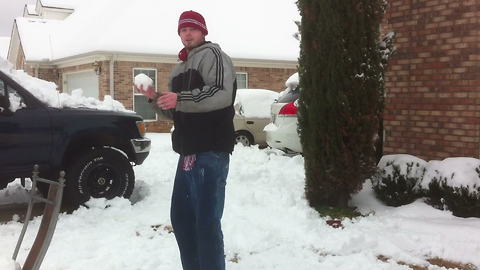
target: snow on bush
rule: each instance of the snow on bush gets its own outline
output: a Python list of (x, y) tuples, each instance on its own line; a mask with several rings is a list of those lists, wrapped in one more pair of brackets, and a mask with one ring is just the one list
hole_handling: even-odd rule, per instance
[(427, 162), (423, 160), (410, 155), (389, 155), (383, 156), (378, 165), (379, 169), (378, 173), (373, 176), (372, 179), (373, 188), (378, 198), (383, 201), (388, 205), (393, 206), (398, 206), (408, 204), (412, 202), (419, 197), (419, 191), (418, 184), (422, 181), (426, 168)]
[[(393, 166), (388, 165), (392, 163), (398, 165), (400, 168), (400, 174), (407, 174), (408, 170), (407, 164), (411, 164), (412, 163), (416, 164), (418, 163), (421, 168), (427, 167), (427, 162), (424, 160), (411, 155), (405, 154), (398, 154), (394, 155), (386, 155), (382, 157), (378, 164), (378, 167), (384, 169), (389, 176), (393, 173)], [(416, 170), (410, 173), (412, 176), (418, 178), (424, 174), (420, 170)]]
[(428, 195), (428, 203), (437, 208), (451, 211), (454, 215), (462, 217), (480, 217), (480, 160), (474, 158), (460, 157), (455, 158), (450, 158), (440, 161), (430, 161), (424, 180), (421, 183), (421, 188), (425, 190)]
[(461, 157), (457, 157), (453, 158), (447, 158), (441, 161), (435, 160), (430, 161), (428, 164), (424, 179), (421, 183), (421, 188), (428, 190), (428, 187), (431, 181), (438, 181), (445, 178), (448, 186), (455, 187), (467, 187), (470, 192), (476, 192), (476, 188), (480, 186), (480, 176), (476, 169), (480, 168), (480, 160), (475, 158)]
[(464, 217), (473, 216), (480, 217), (480, 160), (474, 158), (462, 157), (448, 158), (441, 161), (435, 160), (427, 162), (416, 157), (408, 155), (387, 155), (382, 158), (378, 165), (379, 173), (372, 178), (373, 187), (376, 193), (377, 197), (389, 205), (397, 206), (409, 203), (422, 195), (426, 195), (428, 203), (437, 208), (452, 211), (453, 215)]

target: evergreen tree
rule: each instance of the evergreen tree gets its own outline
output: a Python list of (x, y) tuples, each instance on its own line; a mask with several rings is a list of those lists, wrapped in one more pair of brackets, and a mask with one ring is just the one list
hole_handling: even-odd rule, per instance
[(385, 8), (385, 0), (298, 0), (297, 4), (302, 17), (300, 29), (301, 49), (299, 64), (300, 85), (301, 91), (299, 103), (299, 129), (305, 161), (306, 179), (306, 196), (311, 206), (327, 206), (346, 207), (351, 195), (359, 190), (363, 182), (374, 173), (376, 166), (375, 141), (378, 137), (379, 126), (383, 103), (383, 80), (379, 36), (380, 24)]

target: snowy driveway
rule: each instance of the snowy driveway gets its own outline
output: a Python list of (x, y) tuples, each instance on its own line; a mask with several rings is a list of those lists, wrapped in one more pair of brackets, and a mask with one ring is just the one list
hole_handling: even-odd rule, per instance
[[(397, 261), (428, 266), (426, 259), (438, 257), (459, 262), (480, 265), (480, 218), (456, 218), (448, 212), (436, 210), (420, 201), (398, 208), (385, 207), (373, 197), (369, 184), (365, 185), (363, 191), (354, 197), (353, 202), (365, 213), (373, 213), (367, 217), (344, 222), (345, 229), (333, 229), (308, 206), (303, 196), (304, 171), (302, 156), (287, 157), (270, 150), (237, 146), (231, 160), (227, 189), (223, 226), (228, 270), (243, 270), (267, 269), (271, 270), (354, 269), (410, 269)], [(154, 269), (175, 270), (181, 269), (176, 243), (170, 228), (169, 214), (170, 198), (177, 159), (177, 155), (171, 150), (169, 134), (157, 134), (151, 133), (147, 135), (152, 139), (152, 152), (143, 165), (135, 168), (137, 183), (131, 202), (124, 199), (89, 201), (90, 209), (82, 208), (70, 215), (62, 214), (42, 268), (50, 270), (91, 269), (110, 270)], [(19, 222), (11, 221), (0, 225), (0, 269), (11, 269), (12, 265), (10, 258), (22, 226)], [(41, 220), (37, 217), (30, 225), (17, 261), (23, 263)], [(0, 202), (24, 196), (16, 183), (0, 193)], [(377, 259), (379, 254), (394, 260), (384, 261)], [(431, 265), (428, 269), (442, 269)]]

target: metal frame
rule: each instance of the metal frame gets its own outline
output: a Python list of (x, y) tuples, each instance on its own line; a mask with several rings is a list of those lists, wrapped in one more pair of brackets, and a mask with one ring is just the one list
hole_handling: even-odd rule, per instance
[[(41, 178), (39, 176), (39, 165), (34, 166), (32, 181), (32, 187), (29, 193), (30, 199), (27, 212), (22, 230), (12, 257), (15, 262), (30, 220), (34, 203), (39, 202), (44, 202), (45, 206), (40, 226), (34, 242), (26, 259), (22, 270), (38, 270), (46, 254), (56, 227), (57, 222), (63, 195), (63, 189), (65, 185), (65, 172), (61, 170), (58, 182)], [(50, 185), (47, 198), (42, 197), (35, 194), (37, 190), (37, 182), (45, 183)]]

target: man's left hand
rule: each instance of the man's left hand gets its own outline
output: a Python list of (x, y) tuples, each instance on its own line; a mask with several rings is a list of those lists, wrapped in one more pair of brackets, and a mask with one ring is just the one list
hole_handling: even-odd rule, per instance
[(164, 110), (175, 108), (177, 103), (177, 94), (172, 92), (164, 92), (157, 100), (157, 105)]

